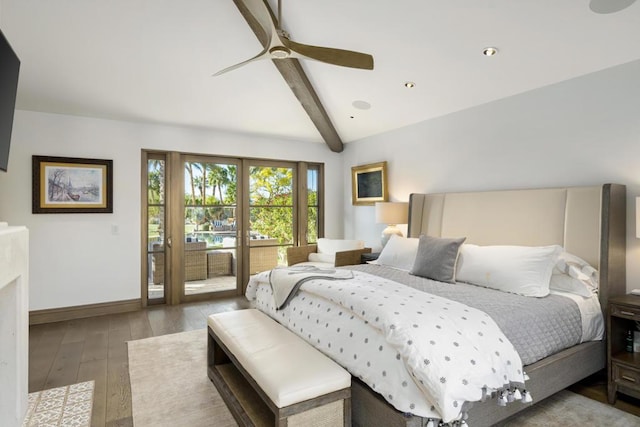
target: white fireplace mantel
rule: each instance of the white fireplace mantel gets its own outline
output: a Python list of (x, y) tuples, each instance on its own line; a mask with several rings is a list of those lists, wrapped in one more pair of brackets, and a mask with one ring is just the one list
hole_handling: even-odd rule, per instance
[(0, 223), (0, 418), (2, 426), (21, 426), (27, 409), (28, 383), (28, 267), (28, 230), (24, 227), (11, 227), (4, 223)]

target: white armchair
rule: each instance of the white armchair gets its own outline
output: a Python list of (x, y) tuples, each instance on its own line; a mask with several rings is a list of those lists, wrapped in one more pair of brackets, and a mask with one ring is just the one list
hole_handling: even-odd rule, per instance
[(357, 240), (333, 239), (319, 238), (317, 244), (303, 246), (291, 247), (287, 248), (287, 262), (289, 266), (296, 264), (309, 262), (317, 265), (338, 266), (361, 264), (361, 254), (371, 252), (371, 248), (365, 248), (363, 241)]

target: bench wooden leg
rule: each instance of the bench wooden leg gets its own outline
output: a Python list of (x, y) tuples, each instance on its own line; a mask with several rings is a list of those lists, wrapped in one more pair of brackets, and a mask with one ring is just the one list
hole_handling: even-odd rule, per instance
[(207, 328), (208, 332), (208, 341), (207, 352), (208, 366), (211, 367), (222, 364), (230, 363), (231, 361), (227, 354), (226, 354), (222, 348), (218, 345), (213, 337), (211, 329)]
[(351, 426), (351, 397), (349, 397), (344, 399), (344, 426)]

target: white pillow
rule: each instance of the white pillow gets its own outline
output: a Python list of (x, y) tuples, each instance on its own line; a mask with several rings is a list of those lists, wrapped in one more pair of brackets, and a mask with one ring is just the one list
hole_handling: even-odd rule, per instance
[(390, 239), (384, 247), (375, 263), (375, 264), (387, 266), (406, 271), (410, 271), (413, 267), (416, 257), (418, 248), (419, 240), (418, 238), (407, 238), (396, 235), (392, 235)]
[(549, 286), (551, 290), (556, 290), (576, 294), (587, 298), (592, 296), (596, 291), (595, 289), (589, 286), (582, 281), (562, 273), (558, 274), (552, 273)]
[(313, 262), (331, 263), (333, 266), (335, 263), (335, 253), (331, 254), (327, 253), (310, 253), (308, 257), (308, 261)]
[(562, 251), (559, 255), (553, 271), (554, 274), (564, 274), (582, 282), (585, 285), (597, 291), (599, 287), (599, 272), (584, 260), (567, 252)]
[(457, 281), (466, 282), (499, 290), (532, 297), (543, 297), (549, 294), (549, 284), (552, 272), (558, 255), (563, 249), (558, 245), (538, 247), (514, 246), (481, 246), (466, 244), (461, 247), (460, 255), (457, 266), (458, 270), (456, 276)]
[(335, 255), (336, 252), (358, 249), (364, 248), (364, 241), (360, 240), (329, 239), (327, 238), (319, 238), (317, 242), (317, 252), (320, 254), (331, 254)]

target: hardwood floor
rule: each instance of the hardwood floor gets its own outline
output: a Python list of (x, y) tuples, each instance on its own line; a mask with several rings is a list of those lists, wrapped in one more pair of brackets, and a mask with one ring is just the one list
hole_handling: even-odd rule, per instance
[[(606, 371), (604, 370), (596, 374), (591, 376), (576, 384), (575, 384), (567, 389), (571, 391), (601, 402), (607, 403), (607, 382)], [(616, 402), (613, 406), (621, 410), (635, 415), (640, 417), (640, 400), (619, 393)]]
[[(136, 312), (30, 326), (29, 372), (29, 392), (43, 390), (89, 380), (95, 380), (95, 388), (92, 426), (132, 426), (131, 397), (126, 341), (205, 328), (207, 316), (213, 313), (248, 307), (248, 301), (243, 297), (187, 304), (177, 306), (155, 306)], [(596, 400), (606, 403), (606, 377), (603, 371), (571, 387), (570, 390)], [(620, 395), (614, 406), (624, 411), (640, 416), (640, 401)]]
[(137, 312), (111, 315), (31, 326), (29, 341), (29, 392), (42, 390), (94, 379), (95, 384), (92, 426), (132, 426), (131, 395), (126, 341), (205, 328), (207, 316), (213, 313), (248, 307), (248, 301), (243, 297), (221, 300), (186, 304), (178, 306), (154, 306)]

